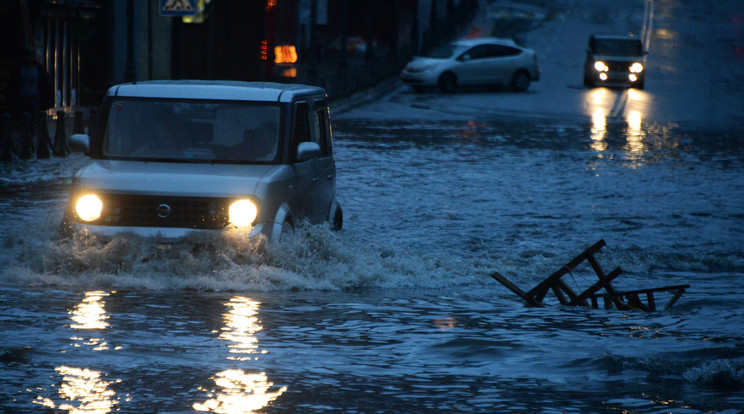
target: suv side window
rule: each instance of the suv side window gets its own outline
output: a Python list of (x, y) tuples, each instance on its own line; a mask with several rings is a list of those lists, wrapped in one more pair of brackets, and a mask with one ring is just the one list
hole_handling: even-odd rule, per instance
[(306, 102), (297, 102), (295, 108), (295, 117), (292, 138), (292, 158), (296, 157), (297, 146), (303, 142), (314, 142), (318, 144), (324, 157), (332, 155), (332, 146), (329, 109), (326, 100), (314, 101), (315, 108), (311, 112), (310, 105)]
[(315, 101), (315, 113), (314, 120), (316, 125), (315, 130), (317, 138), (317, 142), (321, 148), (322, 155), (327, 156), (332, 155), (332, 144), (329, 109), (326, 100)]
[(296, 104), (293, 134), (293, 143), (298, 144), (301, 142), (311, 141), (310, 136), (309, 105), (305, 102), (300, 102)]
[(302, 142), (312, 141), (311, 127), (310, 110), (308, 102), (297, 102), (294, 109), (295, 111), (294, 122), (291, 141), (292, 144), (290, 149), (291, 159), (296, 159), (297, 153), (297, 146)]

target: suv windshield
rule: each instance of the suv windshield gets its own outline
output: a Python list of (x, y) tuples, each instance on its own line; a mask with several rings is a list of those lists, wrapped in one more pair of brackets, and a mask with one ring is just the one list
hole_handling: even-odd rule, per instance
[(111, 158), (168, 161), (197, 161), (210, 162), (265, 163), (274, 161), (278, 152), (278, 138), (280, 111), (277, 106), (265, 103), (249, 103), (218, 101), (197, 101), (134, 99), (123, 99), (112, 102), (102, 147), (103, 156)]
[(637, 40), (599, 39), (595, 39), (594, 54), (613, 56), (639, 56), (643, 54), (642, 49), (641, 42)]

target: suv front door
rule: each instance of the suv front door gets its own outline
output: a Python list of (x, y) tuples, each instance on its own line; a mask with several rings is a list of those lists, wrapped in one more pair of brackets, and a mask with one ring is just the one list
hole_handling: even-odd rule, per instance
[(328, 216), (330, 209), (336, 190), (336, 170), (335, 161), (332, 151), (332, 137), (329, 108), (326, 100), (319, 100), (314, 102), (314, 112), (312, 118), (314, 125), (314, 132), (315, 140), (319, 145), (321, 149), (321, 155), (316, 161), (318, 180), (315, 184), (315, 201), (316, 213), (319, 221), (331, 219)]
[[(335, 188), (335, 164), (331, 153), (330, 128), (327, 106), (324, 106), (324, 101), (316, 101), (316, 108), (311, 107), (310, 102), (300, 101), (295, 104), (292, 144), (294, 161), (293, 166), (296, 178), (297, 200), (297, 205), (292, 208), (301, 215), (308, 218), (311, 223), (317, 223), (328, 218), (327, 215)], [(307, 160), (299, 160), (296, 153), (298, 145), (304, 142), (312, 142), (320, 146), (320, 156)]]

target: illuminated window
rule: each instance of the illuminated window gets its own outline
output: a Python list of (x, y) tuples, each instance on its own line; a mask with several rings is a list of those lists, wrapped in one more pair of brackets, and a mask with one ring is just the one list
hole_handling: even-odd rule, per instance
[(279, 64), (289, 64), (296, 63), (298, 59), (296, 49), (294, 45), (282, 45), (274, 47), (274, 51), (275, 57), (274, 63)]

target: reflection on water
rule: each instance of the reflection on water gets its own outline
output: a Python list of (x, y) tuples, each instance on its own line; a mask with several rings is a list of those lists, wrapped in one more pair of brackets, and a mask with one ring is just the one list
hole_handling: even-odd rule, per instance
[[(268, 376), (263, 372), (253, 373), (237, 368), (220, 371), (211, 378), (215, 384), (215, 388), (198, 387), (207, 394), (208, 399), (202, 403), (194, 403), (193, 408), (198, 411), (235, 414), (240, 413), (251, 413), (266, 406), (285, 392), (288, 387), (283, 387), (273, 392), (268, 391), (274, 384), (268, 381)], [(267, 353), (259, 350), (257, 334), (262, 328), (258, 319), (259, 303), (244, 297), (234, 297), (226, 305), (228, 310), (224, 317), (225, 324), (220, 335), (221, 339), (229, 342), (229, 360), (244, 362), (258, 359), (257, 355)]]
[(266, 406), (286, 391), (286, 386), (274, 392), (268, 392), (274, 384), (269, 382), (265, 373), (249, 374), (240, 369), (232, 369), (217, 373), (213, 379), (219, 390), (208, 390), (199, 388), (207, 393), (210, 398), (203, 403), (197, 403), (193, 405), (194, 410), (228, 414), (251, 413)]
[(646, 96), (643, 92), (632, 89), (614, 91), (607, 88), (596, 88), (585, 94), (585, 105), (591, 117), (591, 149), (597, 152), (605, 152), (610, 148), (607, 142), (608, 130), (608, 119), (615, 120), (614, 124), (624, 121), (626, 127), (624, 131), (626, 142), (622, 149), (631, 162), (630, 166), (634, 168), (643, 163), (643, 157), (648, 151), (647, 135), (643, 127), (643, 115), (646, 110)]
[(603, 152), (608, 149), (608, 145), (605, 140), (607, 132), (606, 127), (606, 114), (602, 108), (596, 108), (592, 113), (592, 118), (591, 137), (592, 141), (591, 146), (592, 150), (599, 152)]
[(63, 377), (58, 391), (61, 398), (66, 401), (57, 405), (49, 398), (38, 397), (35, 402), (48, 408), (63, 410), (75, 414), (103, 414), (111, 412), (119, 401), (115, 396), (115, 392), (108, 387), (113, 383), (101, 378), (101, 372), (92, 370), (65, 366), (61, 366), (54, 369)]
[[(100, 414), (111, 412), (115, 405), (119, 402), (115, 392), (109, 388), (111, 382), (102, 380), (102, 372), (85, 368), (70, 367), (65, 365), (54, 368), (62, 377), (62, 382), (58, 388), (59, 397), (66, 402), (56, 405), (52, 399), (39, 396), (35, 402), (48, 408), (63, 410), (72, 413)], [(70, 311), (72, 322), (69, 327), (79, 330), (98, 330), (105, 329), (109, 326), (103, 300), (109, 293), (98, 291), (86, 292), (83, 301)], [(95, 337), (85, 338), (77, 335), (72, 337), (74, 347), (79, 348), (85, 346), (92, 347), (95, 352), (109, 349), (107, 343), (101, 338)]]
[(640, 134), (641, 132), (642, 120), (640, 111), (636, 110), (633, 110), (628, 113), (627, 120), (629, 131), (634, 134)]
[[(108, 316), (105, 310), (105, 303), (102, 299), (110, 294), (109, 293), (98, 291), (85, 292), (85, 298), (70, 312), (72, 321), (71, 328), (79, 330), (99, 330), (108, 328)], [(109, 348), (107, 343), (103, 338), (95, 337), (86, 338), (77, 335), (72, 337), (74, 347), (89, 346), (97, 351), (108, 350)]]
[(103, 297), (108, 296), (108, 293), (99, 291), (93, 291), (91, 292), (86, 292), (86, 296), (81, 303), (71, 311), (72, 319), (75, 323), (69, 325), (74, 329), (104, 329), (108, 327), (107, 317), (104, 307)]
[(225, 325), (220, 336), (221, 339), (231, 342), (229, 346), (231, 355), (227, 359), (242, 361), (251, 359), (253, 354), (258, 353), (258, 340), (255, 334), (263, 328), (258, 323), (258, 311), (259, 303), (243, 297), (234, 297), (226, 305), (229, 309), (225, 317)]

